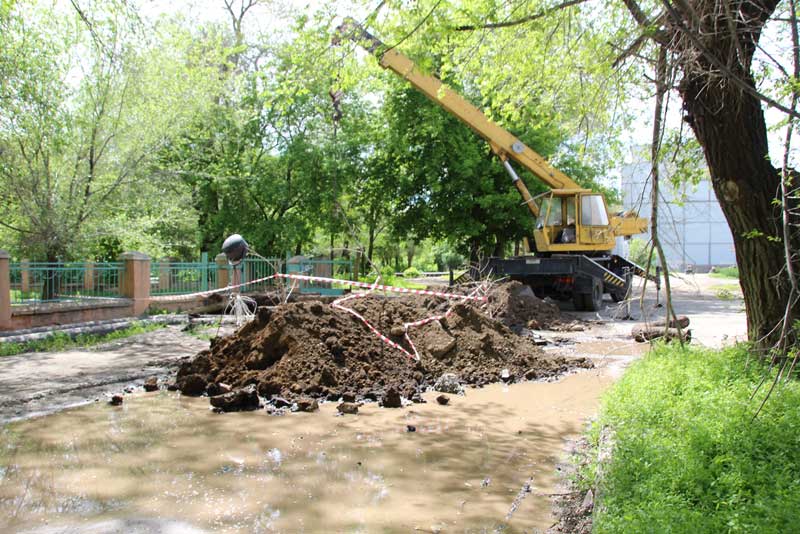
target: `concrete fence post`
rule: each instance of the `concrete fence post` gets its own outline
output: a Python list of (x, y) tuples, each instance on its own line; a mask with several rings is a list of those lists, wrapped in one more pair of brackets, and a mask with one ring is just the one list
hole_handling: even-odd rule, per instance
[(10, 256), (5, 250), (0, 250), (0, 330), (9, 330), (12, 328), (11, 321), (11, 306), (10, 283)]
[(145, 254), (138, 252), (126, 252), (119, 256), (124, 265), (124, 271), (122, 279), (122, 295), (127, 298), (133, 299), (133, 314), (138, 316), (144, 314), (149, 305), (150, 293), (150, 258)]
[(227, 287), (229, 283), (229, 278), (228, 261), (226, 255), (223, 253), (219, 253), (215, 258), (216, 267), (217, 271), (217, 289), (222, 289)]
[(85, 262), (84, 265), (83, 288), (86, 292), (91, 292), (95, 289), (94, 280), (94, 270), (95, 264), (92, 262)]
[(27, 294), (30, 290), (30, 263), (28, 259), (22, 259), (20, 263), (21, 286), (20, 289), (23, 294)]
[(159, 290), (166, 291), (170, 290), (170, 262), (166, 261), (162, 261), (158, 263), (159, 275), (159, 279), (158, 286)]

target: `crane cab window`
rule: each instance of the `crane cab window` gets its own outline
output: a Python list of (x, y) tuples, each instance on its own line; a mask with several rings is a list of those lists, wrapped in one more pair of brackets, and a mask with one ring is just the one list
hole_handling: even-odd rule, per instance
[(581, 195), (581, 224), (587, 226), (608, 226), (608, 217), (604, 202), (601, 195)]
[(544, 198), (540, 208), (540, 213), (537, 222), (537, 228), (541, 229), (546, 226), (558, 226), (562, 225), (562, 198)]

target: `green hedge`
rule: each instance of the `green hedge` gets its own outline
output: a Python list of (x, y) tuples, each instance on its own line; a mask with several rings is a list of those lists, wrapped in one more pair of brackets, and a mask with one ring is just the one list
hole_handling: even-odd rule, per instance
[[(800, 532), (800, 384), (795, 380), (775, 392), (758, 418), (751, 420), (767, 387), (761, 389), (753, 401), (748, 400), (765, 371), (760, 364), (745, 365), (747, 354), (743, 346), (719, 351), (661, 346), (651, 355), (635, 363), (605, 397), (599, 420), (590, 433), (596, 446), (600, 427), (608, 424), (613, 430), (613, 453), (602, 480), (601, 502), (595, 513), (594, 533), (777, 533)], [(588, 465), (581, 473), (590, 480), (596, 466)]]

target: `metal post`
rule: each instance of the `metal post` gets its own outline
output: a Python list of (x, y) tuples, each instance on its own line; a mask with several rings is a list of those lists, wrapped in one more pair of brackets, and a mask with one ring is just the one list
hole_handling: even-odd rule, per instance
[(633, 274), (630, 268), (626, 266), (625, 270), (626, 290), (625, 298), (626, 308), (626, 316), (628, 319), (632, 319), (631, 312), (631, 299), (633, 278)]
[(208, 252), (201, 252), (201, 290), (206, 291), (209, 289), (208, 284), (208, 274), (209, 270), (208, 265)]

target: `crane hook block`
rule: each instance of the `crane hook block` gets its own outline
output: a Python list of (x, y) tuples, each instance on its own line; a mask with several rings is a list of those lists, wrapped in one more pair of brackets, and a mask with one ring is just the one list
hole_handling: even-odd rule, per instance
[(230, 264), (237, 265), (246, 257), (249, 249), (249, 245), (241, 235), (237, 234), (233, 234), (224, 241), (222, 248), (223, 253), (225, 254)]

